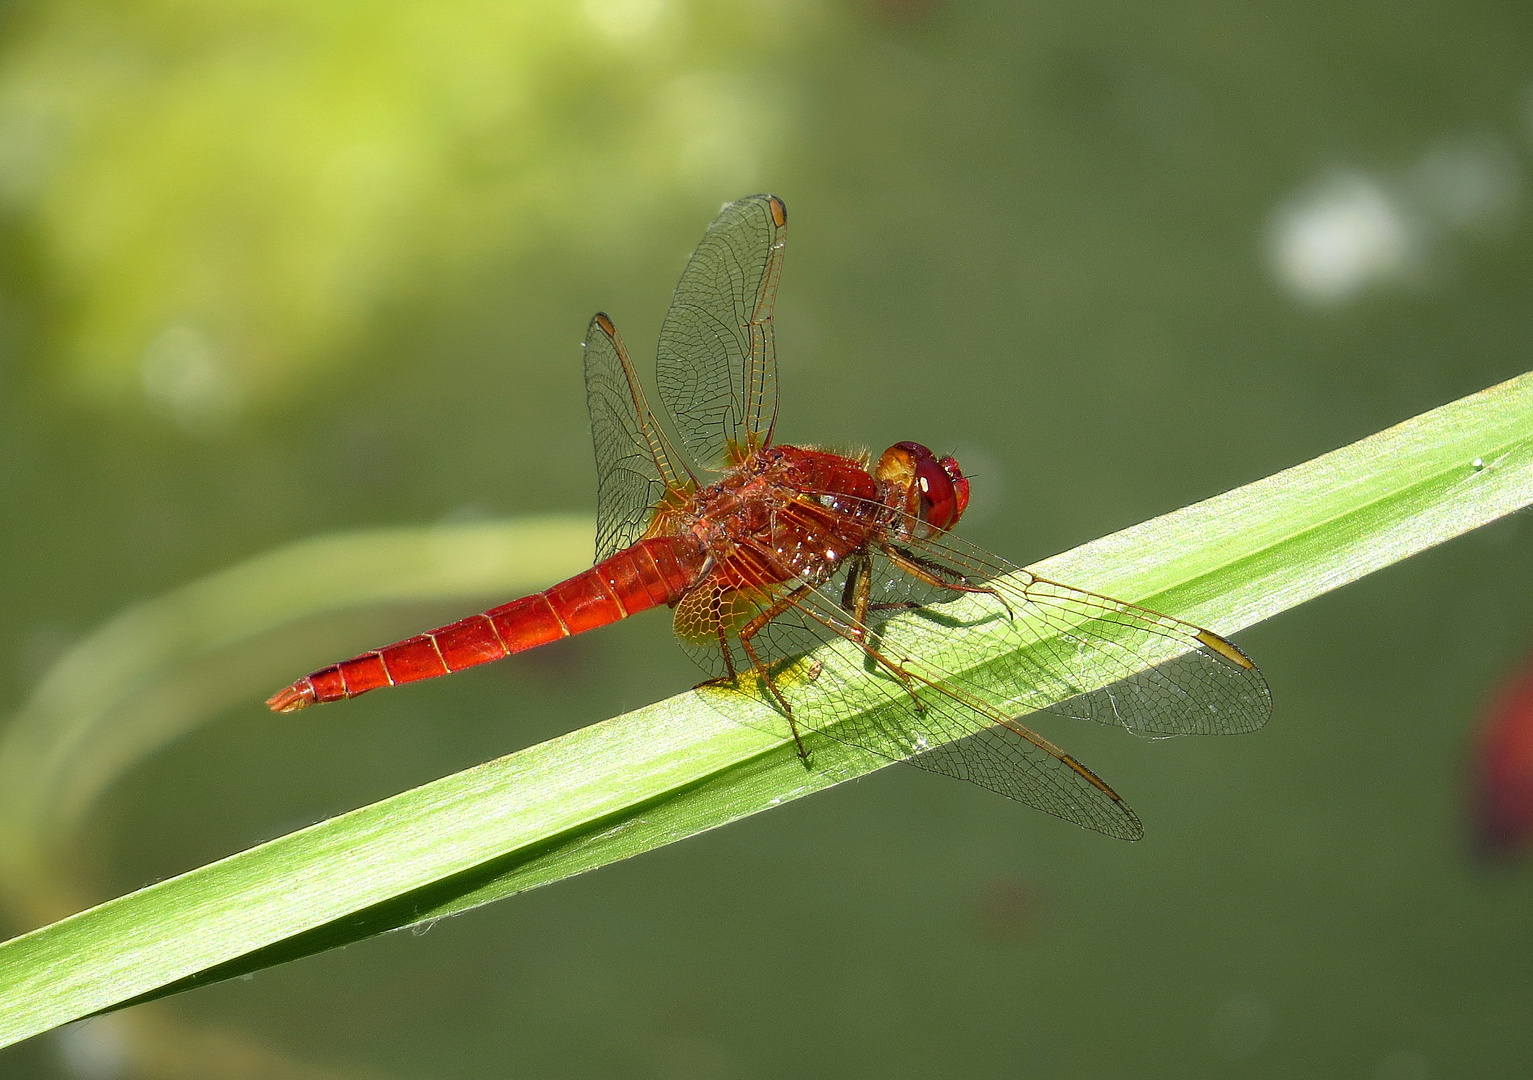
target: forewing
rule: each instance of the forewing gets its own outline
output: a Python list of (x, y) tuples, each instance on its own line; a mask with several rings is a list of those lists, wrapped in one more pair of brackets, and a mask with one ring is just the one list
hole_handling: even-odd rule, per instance
[[(783, 608), (752, 640), (799, 725), (877, 754), (960, 777), (1096, 831), (1130, 839), (1140, 835), (1139, 822), (1108, 785), (1019, 721), (1030, 713), (1047, 712), (1120, 725), (1143, 736), (1254, 731), (1270, 716), (1270, 693), (1258, 669), (1232, 644), (1210, 632), (1149, 610), (1042, 579), (945, 535), (927, 541), (899, 543), (849, 559), (835, 578), (814, 587), (795, 581), (749, 601), (760, 614), (798, 588), (796, 603)], [(773, 703), (736, 644), (732, 643), (738, 693)], [(870, 603), (862, 624), (853, 619), (845, 576), (853, 571), (868, 574)], [(720, 656), (716, 632), (712, 644), (700, 639), (695, 651), (705, 660)], [(888, 536), (919, 534), (916, 522), (894, 522)], [(713, 692), (718, 708), (744, 715), (727, 693)]]
[[(979, 687), (929, 662), (891, 663), (887, 649), (932, 651), (925, 638), (939, 632), (925, 623), (895, 641), (881, 640), (873, 627), (862, 640), (839, 602), (839, 580), (801, 593), (753, 638), (756, 653), (769, 663), (772, 680), (800, 727), (892, 761), (906, 760), (927, 770), (966, 780), (1094, 831), (1129, 840), (1143, 835), (1138, 819), (1110, 787), (1075, 760), (1015, 720), (992, 709)], [(717, 709), (748, 724), (760, 724), (751, 702), (763, 702), (782, 710), (750, 667), (737, 664), (739, 676), (729, 688), (705, 687), (699, 689)], [(752, 601), (761, 611), (792, 590), (785, 587), (775, 596)], [(717, 645), (711, 658), (698, 643), (705, 663), (717, 663)]]
[(598, 504), (596, 539), (596, 562), (640, 540), (670, 493), (683, 491), (690, 480), (677, 477), (673, 455), (649, 410), (629, 356), (610, 318), (598, 313), (589, 325), (584, 344), (584, 367), (597, 470)]
[[(1207, 630), (1148, 609), (1044, 579), (947, 535), (905, 548), (930, 568), (943, 567), (952, 583), (990, 591), (964, 593), (952, 604), (913, 613), (913, 619), (941, 625), (954, 619), (972, 622), (978, 632), (950, 645), (953, 665), (972, 672), (996, 706), (1010, 715), (1039, 710), (1123, 727), (1140, 736), (1244, 733), (1263, 727), (1271, 713), (1270, 691), (1260, 671), (1234, 644)], [(889, 576), (891, 593), (903, 592), (898, 564)]]
[(786, 210), (775, 196), (758, 195), (727, 204), (708, 230), (684, 270), (660, 333), (657, 362), (657, 382), (661, 399), (671, 413), (684, 446), (702, 466), (716, 469), (740, 462), (748, 453), (769, 443), (778, 408), (772, 315), (786, 232)]
[(1243, 734), (1264, 726), (1271, 714), (1270, 691), (1262, 674), (1234, 644), (1210, 632), (1134, 605), (1119, 602), (1033, 576), (1017, 588), (1002, 591), (1014, 605), (1021, 596), (1040, 626), (1019, 632), (1019, 637), (1036, 641), (1039, 660), (1028, 662), (1063, 676), (1064, 687), (1080, 687), (1082, 692), (1046, 708), (1061, 715), (1124, 727), (1140, 736)]

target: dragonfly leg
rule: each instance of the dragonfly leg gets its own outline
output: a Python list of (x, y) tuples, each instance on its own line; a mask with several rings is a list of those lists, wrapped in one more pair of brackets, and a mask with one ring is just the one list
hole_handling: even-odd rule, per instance
[(924, 704), (915, 692), (912, 678), (902, 665), (885, 656), (874, 647), (859, 641), (865, 653), (899, 683), (910, 698), (912, 707), (918, 715), (924, 716), (927, 710)]
[(871, 561), (864, 550), (852, 565), (844, 587), (841, 605), (850, 617), (850, 624), (840, 632), (861, 646), (868, 636), (867, 617), (869, 612), (906, 611), (915, 610), (923, 605), (913, 601), (871, 603)]
[(903, 571), (930, 585), (958, 592), (988, 594), (997, 600), (1007, 611), (1010, 618), (1015, 619), (1015, 612), (1005, 597), (995, 588), (971, 585), (963, 575), (931, 560), (924, 559), (907, 550), (894, 545), (884, 545), (883, 550), (885, 555)]
[[(866, 627), (856, 610), (849, 610), (848, 614), (857, 621), (852, 625), (844, 624), (810, 608), (804, 608), (804, 613), (838, 634), (855, 643), (876, 666), (900, 683), (910, 699), (912, 708), (918, 716), (924, 717), (928, 710), (916, 692), (915, 685), (918, 681), (929, 686), (933, 685), (929, 680), (917, 674), (913, 675), (900, 663), (887, 656), (867, 640)], [(864, 611), (878, 608), (865, 600), (860, 606)], [(864, 632), (856, 635), (851, 631), (860, 626)], [(918, 753), (921, 748), (913, 745), (910, 752)], [(902, 607), (905, 605), (888, 605), (892, 607)], [(846, 594), (851, 595), (850, 585)]]
[(732, 683), (737, 677), (731, 650), (728, 643), (726, 628), (722, 620), (717, 624), (717, 633), (722, 654), (727, 674), (726, 679)]
[(737, 674), (724, 623), (721, 621), (716, 624), (716, 632), (719, 646), (726, 672), (724, 676), (713, 678), (698, 684), (698, 688), (707, 687), (714, 687), (738, 689)]
[[(867, 633), (866, 615), (870, 608), (871, 582), (871, 564), (867, 553), (864, 549), (858, 552), (849, 570), (843, 590), (841, 606), (850, 616), (850, 625), (845, 634), (860, 645), (865, 641)], [(883, 605), (872, 605), (874, 609)]]
[(757, 655), (753, 646), (743, 636), (740, 644), (751, 660), (757, 674), (782, 710), (786, 718), (797, 749), (797, 753), (806, 766), (810, 764), (808, 751), (804, 745), (790, 705), (777, 686), (769, 671)]
[(759, 657), (752, 643), (754, 636), (774, 619), (793, 606), (798, 598), (813, 587), (805, 584), (787, 593), (741, 628), (739, 635), (740, 644), (750, 660), (756, 673), (781, 708), (787, 720), (800, 757), (807, 766), (809, 762), (809, 756), (801, 737), (790, 705), (777, 686), (768, 668)]
[(874, 604), (870, 602), (871, 562), (864, 554), (853, 564), (843, 591), (842, 606), (850, 619), (843, 623), (809, 609), (803, 609), (805, 613), (831, 630), (856, 644), (873, 663), (884, 670), (899, 682), (911, 699), (912, 706), (919, 715), (926, 714), (926, 707), (915, 693), (911, 676), (902, 666), (884, 655), (868, 639), (867, 614), (869, 610), (908, 609), (920, 606), (915, 604)]
[(914, 601), (871, 603), (871, 561), (865, 551), (860, 553), (850, 569), (843, 591), (841, 605), (851, 619), (847, 626), (834, 628), (859, 645), (864, 645), (868, 635), (867, 616), (869, 612), (902, 611), (914, 610), (922, 606)]
[(890, 673), (905, 689), (918, 713), (924, 715), (926, 709), (914, 691), (908, 675), (901, 667), (882, 655), (868, 640), (867, 616), (870, 611), (911, 610), (921, 606), (913, 602), (871, 603), (871, 559), (864, 550), (859, 552), (849, 572), (843, 592), (842, 605), (850, 617), (850, 626), (839, 631), (859, 646), (874, 661)]

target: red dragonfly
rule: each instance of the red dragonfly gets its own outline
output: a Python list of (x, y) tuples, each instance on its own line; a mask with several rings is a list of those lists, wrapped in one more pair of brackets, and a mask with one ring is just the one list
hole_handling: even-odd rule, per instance
[(1232, 642), (1185, 622), (1038, 577), (951, 536), (969, 501), (970, 483), (957, 462), (914, 442), (898, 442), (877, 458), (773, 443), (777, 394), (772, 313), (786, 235), (786, 206), (775, 196), (758, 195), (726, 205), (691, 257), (672, 300), (658, 343), (657, 385), (680, 445), (656, 422), (624, 345), (608, 315), (595, 315), (585, 341), (585, 372), (598, 471), (596, 565), (542, 592), (321, 669), (272, 696), (267, 705), (284, 712), (460, 670), (608, 624), (651, 607), (672, 607), (676, 637), (714, 678), (702, 688), (727, 713), (759, 715), (763, 702), (781, 715), (807, 764), (806, 731), (981, 785), (1093, 830), (1129, 840), (1142, 836), (1141, 822), (1106, 782), (1017, 719), (1040, 710), (1117, 725), (1146, 736), (1245, 732), (1260, 727), (1270, 715), (1270, 694), (1260, 672)]

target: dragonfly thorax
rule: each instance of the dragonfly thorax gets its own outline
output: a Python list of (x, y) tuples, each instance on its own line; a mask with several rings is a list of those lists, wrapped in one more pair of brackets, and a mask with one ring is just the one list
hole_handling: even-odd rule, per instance
[(686, 512), (692, 530), (714, 564), (722, 568), (738, 587), (759, 587), (799, 579), (816, 582), (826, 580), (849, 555), (864, 548), (881, 526), (884, 514), (878, 483), (858, 461), (834, 453), (791, 446), (776, 446), (757, 452), (714, 484), (697, 491)]

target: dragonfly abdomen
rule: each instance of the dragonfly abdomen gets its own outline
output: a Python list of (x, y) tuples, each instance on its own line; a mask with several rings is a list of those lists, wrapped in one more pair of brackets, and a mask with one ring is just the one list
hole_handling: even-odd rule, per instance
[(549, 589), (315, 671), (267, 700), (273, 711), (290, 712), (315, 704), (358, 696), (373, 689), (445, 675), (603, 626), (652, 607), (674, 603), (697, 579), (704, 559), (699, 545), (689, 537), (655, 537), (639, 541), (580, 574)]

